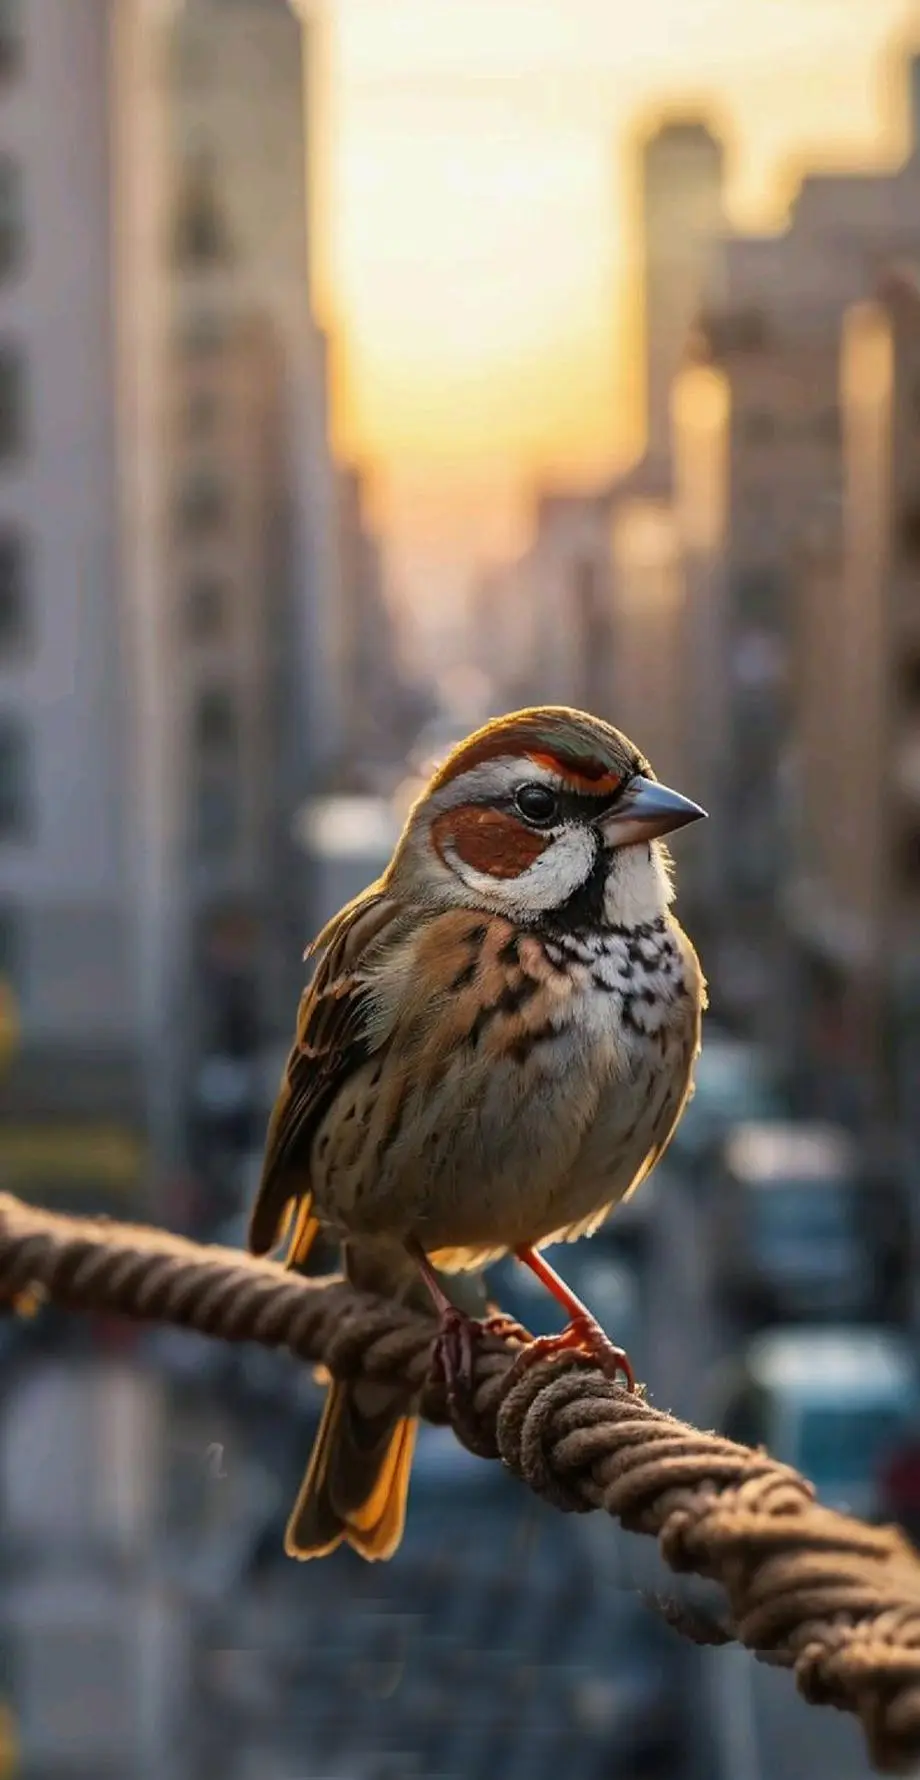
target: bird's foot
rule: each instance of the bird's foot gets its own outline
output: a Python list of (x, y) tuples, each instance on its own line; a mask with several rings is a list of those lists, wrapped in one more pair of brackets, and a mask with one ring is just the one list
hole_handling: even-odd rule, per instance
[(494, 1436), (484, 1436), (475, 1410), (473, 1390), (475, 1351), (482, 1338), (489, 1335), (520, 1342), (524, 1352), (532, 1337), (515, 1320), (501, 1313), (492, 1314), (480, 1321), (452, 1306), (442, 1309), (432, 1357), (432, 1372), (443, 1385), (452, 1425), (465, 1445), (480, 1456), (494, 1458), (497, 1454)]
[(451, 1404), (459, 1391), (468, 1398), (472, 1390), (475, 1349), (481, 1338), (489, 1335), (518, 1342), (525, 1348), (533, 1341), (530, 1333), (514, 1319), (502, 1313), (494, 1313), (481, 1320), (475, 1319), (452, 1305), (441, 1312), (433, 1354), (433, 1370), (443, 1384)]
[(580, 1313), (573, 1317), (565, 1329), (556, 1334), (540, 1336), (530, 1341), (515, 1360), (509, 1382), (514, 1382), (535, 1364), (569, 1352), (578, 1352), (593, 1360), (604, 1373), (615, 1381), (621, 1373), (630, 1392), (635, 1390), (635, 1376), (631, 1362), (625, 1351), (613, 1343), (593, 1317), (586, 1313)]

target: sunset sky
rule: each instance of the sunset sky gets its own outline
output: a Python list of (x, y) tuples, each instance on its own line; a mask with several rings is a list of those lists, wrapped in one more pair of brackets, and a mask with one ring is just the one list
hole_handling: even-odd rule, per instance
[(322, 173), (320, 286), (322, 305), (339, 339), (336, 374), (338, 442), (380, 467), (383, 506), (402, 566), (513, 541), (517, 491), (537, 478), (586, 478), (608, 469), (636, 444), (629, 139), (639, 119), (674, 103), (706, 108), (732, 144), (731, 210), (738, 225), (759, 226), (780, 221), (794, 163), (890, 161), (903, 147), (903, 120), (885, 52), (896, 32), (920, 28), (920, 5), (898, 0), (328, 0), (324, 65), (331, 133)]

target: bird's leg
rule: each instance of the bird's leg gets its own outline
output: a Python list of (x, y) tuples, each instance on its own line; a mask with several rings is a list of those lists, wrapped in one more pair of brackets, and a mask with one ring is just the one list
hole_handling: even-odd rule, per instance
[(528, 1344), (533, 1337), (515, 1320), (499, 1312), (481, 1320), (472, 1317), (452, 1302), (421, 1244), (413, 1237), (407, 1244), (431, 1295), (439, 1320), (439, 1328), (434, 1351), (435, 1362), (450, 1396), (460, 1387), (468, 1393), (472, 1387), (474, 1350), (477, 1340), (487, 1334)]
[(624, 1375), (628, 1390), (635, 1390), (635, 1379), (632, 1365), (626, 1352), (612, 1343), (597, 1321), (540, 1253), (528, 1246), (515, 1248), (515, 1256), (536, 1275), (566, 1312), (569, 1318), (568, 1326), (558, 1334), (538, 1337), (531, 1342), (514, 1363), (520, 1372), (536, 1361), (570, 1350), (580, 1351), (594, 1359), (603, 1371), (614, 1378), (620, 1373)]

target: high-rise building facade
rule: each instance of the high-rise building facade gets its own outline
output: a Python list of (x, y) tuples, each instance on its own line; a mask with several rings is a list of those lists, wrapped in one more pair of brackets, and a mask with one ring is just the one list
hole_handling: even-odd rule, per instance
[(305, 31), (286, 0), (26, 0), (0, 7), (0, 968), (19, 998), (20, 1048), (0, 1085), (0, 1155), (6, 1143), (7, 1180), (46, 1194), (59, 1170), (127, 1184), (182, 1161), (191, 1046), (204, 1031), (213, 975), (224, 983), (228, 1027), (237, 1030), (242, 952), (262, 1026), (288, 1024), (302, 944), (302, 895), (289, 825), (314, 771), (335, 754), (343, 715), (336, 487), (328, 444), (323, 343), (310, 317)]
[(844, 321), (840, 373), (844, 445), (844, 512), (838, 540), (803, 554), (799, 578), (795, 697), (795, 825), (788, 913), (798, 959), (797, 1019), (807, 1053), (817, 1062), (818, 1088), (837, 1077), (867, 1090), (871, 1108), (881, 1119), (899, 1109), (920, 1139), (909, 1081), (920, 1051), (917, 1010), (920, 981), (920, 418), (920, 279), (893, 269), (872, 298), (850, 308)]
[(667, 463), (670, 453), (670, 392), (692, 327), (703, 302), (704, 291), (717, 281), (716, 242), (725, 227), (723, 202), (725, 159), (723, 143), (702, 118), (692, 116), (664, 121), (642, 144), (640, 173), (642, 314), (644, 335), (646, 452), (653, 461)]
[[(134, 553), (128, 545), (124, 477), (132, 478), (139, 417), (124, 377), (126, 355), (136, 350), (143, 318), (131, 309), (126, 194), (138, 164), (121, 163), (112, 149), (129, 114), (136, 148), (147, 124), (144, 59), (135, 53), (145, 0), (116, 7), (94, 0), (41, 0), (0, 9), (0, 734), (0, 969), (14, 984), (21, 1015), (21, 1046), (0, 1086), (0, 1150), (7, 1145), (7, 1183), (42, 1193), (101, 1177), (106, 1153), (113, 1187), (132, 1185), (148, 1120), (149, 1011), (140, 965), (139, 873), (144, 871), (134, 772), (138, 757)], [(157, 219), (157, 169), (152, 165), (144, 182), (149, 223)]]

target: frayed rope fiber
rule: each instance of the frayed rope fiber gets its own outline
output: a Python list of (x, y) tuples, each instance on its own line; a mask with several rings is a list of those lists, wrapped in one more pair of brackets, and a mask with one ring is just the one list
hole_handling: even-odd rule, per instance
[(341, 1377), (362, 1375), (399, 1382), (422, 1394), (423, 1413), (434, 1422), (450, 1421), (462, 1442), (483, 1456), (497, 1456), (529, 1487), (563, 1512), (605, 1511), (633, 1532), (655, 1536), (668, 1565), (720, 1584), (727, 1604), (727, 1631), (674, 1609), (671, 1622), (699, 1643), (737, 1639), (766, 1661), (790, 1667), (805, 1700), (848, 1710), (862, 1722), (872, 1762), (880, 1773), (907, 1773), (920, 1761), (920, 1559), (897, 1528), (872, 1527), (818, 1506), (810, 1483), (769, 1456), (688, 1426), (613, 1383), (577, 1354), (538, 1365), (510, 1383), (516, 1348), (488, 1335), (476, 1349), (473, 1389), (467, 1402), (450, 1404), (430, 1375), (434, 1322), (397, 1305), (361, 1295), (339, 1279), (311, 1281), (235, 1250), (202, 1246), (153, 1228), (57, 1216), (0, 1194), (0, 1304), (10, 1310), (45, 1299), (73, 1311), (110, 1313), (183, 1327), (221, 1339), (282, 1348)]

